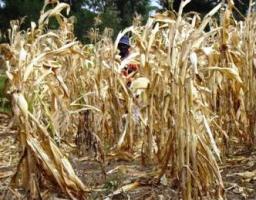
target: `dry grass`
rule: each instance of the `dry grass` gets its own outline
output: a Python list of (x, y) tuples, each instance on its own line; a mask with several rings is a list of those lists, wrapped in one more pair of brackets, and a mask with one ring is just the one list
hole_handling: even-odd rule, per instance
[[(231, 18), (232, 3), (222, 16), (220, 26), (212, 24), (210, 32), (203, 31), (220, 7), (219, 5), (198, 24), (198, 16), (182, 18), (182, 8), (187, 2), (183, 3), (177, 16), (170, 12), (159, 14), (149, 20), (145, 26), (133, 26), (120, 33), (114, 43), (109, 37), (103, 35), (100, 41), (94, 45), (83, 45), (74, 39), (72, 21), (60, 15), (63, 9), (69, 9), (68, 4), (60, 3), (53, 9), (43, 13), (38, 24), (31, 23), (31, 28), (25, 32), (19, 30), (19, 22), (12, 22), (12, 28), (10, 32), (10, 55), (7, 59), (7, 75), (10, 81), (14, 116), (18, 120), (21, 144), (24, 154), (21, 159), (18, 171), (12, 182), (30, 189), (30, 196), (36, 198), (40, 195), (37, 176), (42, 176), (41, 168), (44, 172), (43, 177), (57, 183), (60, 189), (71, 199), (83, 199), (90, 190), (79, 180), (63, 152), (69, 153), (64, 144), (72, 145), (82, 122), (86, 124), (85, 138), (91, 138), (86, 149), (95, 152), (92, 156), (104, 165), (104, 156), (139, 157), (143, 165), (155, 165), (156, 170), (153, 174), (158, 181), (167, 174), (177, 184), (183, 199), (222, 199), (224, 195), (224, 188), (218, 165), (230, 141), (244, 142), (253, 145), (255, 138), (256, 99), (255, 62), (255, 16), (250, 14), (244, 22), (236, 22)], [(130, 56), (122, 62), (118, 56), (117, 45), (120, 37), (128, 32), (132, 32), (133, 46), (134, 50)], [(121, 69), (128, 62), (140, 63), (140, 70), (134, 77), (131, 87), (126, 88), (126, 81), (120, 74)], [(47, 30), (48, 18), (55, 16), (60, 24), (59, 30), (55, 31)], [(131, 188), (140, 185), (136, 182), (124, 188)], [(81, 117), (86, 113), (90, 114), (85, 118)], [(99, 160), (99, 154), (103, 154)]]

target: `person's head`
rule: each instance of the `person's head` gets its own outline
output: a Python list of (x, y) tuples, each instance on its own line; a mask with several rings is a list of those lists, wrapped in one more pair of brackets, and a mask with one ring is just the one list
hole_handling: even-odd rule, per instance
[(121, 60), (122, 59), (128, 56), (129, 54), (130, 45), (129, 41), (129, 37), (125, 35), (126, 36), (123, 36), (120, 40), (118, 44), (118, 48), (120, 52), (119, 55), (121, 56)]

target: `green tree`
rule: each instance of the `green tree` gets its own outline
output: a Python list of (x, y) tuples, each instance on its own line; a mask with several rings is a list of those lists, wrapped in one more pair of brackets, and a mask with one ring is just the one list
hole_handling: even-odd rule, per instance
[(19, 18), (27, 16), (26, 17), (23, 27), (24, 25), (25, 29), (28, 25), (30, 21), (37, 21), (40, 11), (43, 5), (43, 1), (35, 0), (4, 0), (4, 7), (0, 8), (0, 27), (1, 31), (5, 31), (9, 28), (9, 24), (10, 20), (18, 19)]
[(133, 18), (137, 14), (142, 16), (145, 21), (148, 17), (148, 15), (152, 8), (150, 5), (150, 1), (148, 0), (116, 0), (113, 2), (115, 2), (117, 9), (119, 12), (119, 16), (121, 20), (121, 27), (123, 28), (128, 26), (132, 24)]
[[(75, 34), (79, 40), (84, 41), (88, 41), (88, 33), (91, 29), (95, 27), (94, 21), (95, 22), (94, 18), (98, 16), (100, 17), (102, 23), (97, 26), (102, 32), (106, 26), (113, 29), (115, 35), (122, 29), (132, 24), (133, 18), (136, 14), (141, 15), (142, 19), (146, 20), (151, 9), (150, 4), (150, 0), (59, 0), (62, 2), (69, 3), (71, 7), (71, 15), (75, 16), (76, 20), (75, 29)], [(43, 0), (1, 0), (4, 2), (4, 6), (0, 8), (0, 28), (1, 32), (7, 32), (7, 30), (10, 26), (10, 20), (19, 19), (25, 17), (24, 23), (21, 28), (24, 29), (30, 27), (30, 22), (33, 21), (37, 22), (44, 2)], [(50, 28), (56, 28), (57, 23), (51, 23)], [(54, 5), (50, 5), (46, 8), (49, 8)]]
[[(191, 2), (184, 8), (184, 12), (195, 11), (200, 13), (204, 13), (208, 12), (213, 8), (219, 3), (222, 1), (220, 0), (191, 0)], [(173, 9), (177, 12), (181, 3), (181, 0), (158, 0), (159, 4), (165, 9), (169, 9), (167, 10)]]
[[(25, 17), (24, 21), (21, 28), (24, 29), (28, 28), (30, 26), (30, 22), (33, 21), (37, 22), (39, 18), (41, 9), (42, 9), (44, 2), (43, 0), (3, 0), (4, 6), (0, 8), (0, 28), (1, 32), (6, 33), (8, 28), (10, 28), (10, 20), (19, 19)], [(86, 30), (89, 30), (89, 26), (93, 23), (93, 19), (96, 15), (85, 9), (83, 9), (83, 5), (85, 4), (86, 0), (61, 0), (61, 2), (69, 3), (71, 7), (71, 15), (74, 15), (76, 18), (75, 33), (79, 39), (83, 39), (83, 35), (85, 34)], [(56, 28), (56, 24), (53, 19), (53, 23), (51, 23), (50, 28)], [(52, 7), (54, 5), (50, 5), (46, 8)]]
[[(212, 9), (218, 4), (222, 2), (222, 0), (191, 0), (191, 2), (184, 8), (184, 12), (196, 11), (197, 12), (204, 14), (208, 12)], [(236, 8), (234, 13), (236, 14), (234, 15), (240, 19), (241, 19), (241, 15), (246, 15), (246, 13), (248, 9), (250, 0), (234, 0), (235, 6)], [(164, 9), (170, 10), (173, 9), (176, 11), (178, 11), (181, 1), (182, 0), (158, 0), (158, 2), (163, 8)], [(253, 0), (254, 2), (256, 1), (254, 0)]]

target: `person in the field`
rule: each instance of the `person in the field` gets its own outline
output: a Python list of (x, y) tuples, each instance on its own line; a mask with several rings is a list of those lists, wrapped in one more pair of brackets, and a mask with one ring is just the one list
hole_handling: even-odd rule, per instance
[[(118, 44), (119, 54), (121, 58), (121, 60), (123, 60), (129, 56), (131, 49), (130, 43), (129, 41), (129, 37), (125, 35), (120, 40)], [(127, 86), (129, 87), (131, 83), (132, 79), (132, 77), (138, 70), (139, 69), (139, 65), (137, 64), (130, 63), (122, 69), (122, 75), (126, 77), (127, 79)]]

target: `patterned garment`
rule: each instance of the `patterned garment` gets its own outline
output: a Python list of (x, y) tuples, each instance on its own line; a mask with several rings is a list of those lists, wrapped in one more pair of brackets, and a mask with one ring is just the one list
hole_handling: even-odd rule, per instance
[(139, 69), (139, 65), (137, 64), (131, 63), (133, 64), (128, 64), (126, 68), (125, 66), (122, 71), (122, 75), (125, 77), (127, 82), (126, 83), (128, 87), (130, 86), (132, 81), (133, 77), (135, 74)]

